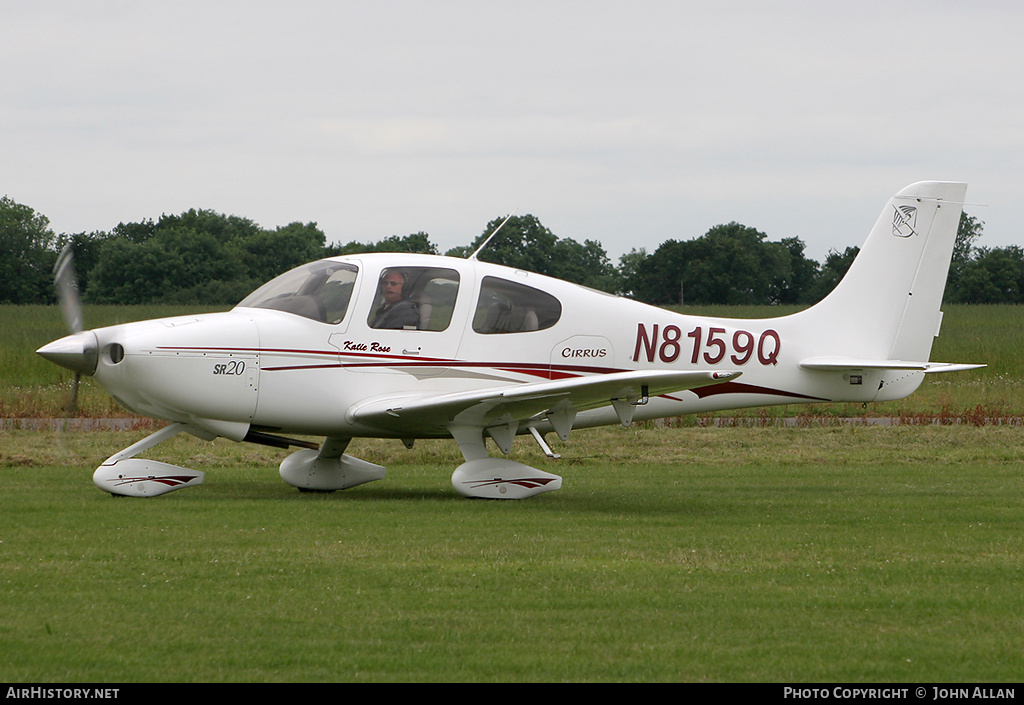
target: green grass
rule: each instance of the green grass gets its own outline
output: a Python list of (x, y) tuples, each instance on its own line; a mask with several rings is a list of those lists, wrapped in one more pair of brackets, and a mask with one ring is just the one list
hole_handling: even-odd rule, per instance
[(928, 425), (868, 428), (837, 425), (824, 428), (611, 428), (580, 432), (558, 448), (564, 459), (551, 462), (522, 440), (513, 456), (565, 476), (564, 489), (522, 502), (471, 501), (457, 497), (448, 480), (460, 458), (453, 442), (419, 443), (409, 452), (396, 442), (354, 441), (350, 453), (390, 466), (384, 481), (329, 495), (303, 495), (283, 484), (275, 471), (284, 451), (177, 437), (152, 456), (207, 470), (207, 484), (152, 500), (112, 499), (91, 485), (92, 467), (145, 432), (52, 433), (0, 431), (0, 680), (11, 682), (599, 681), (838, 682), (1017, 682), (1024, 673), (1024, 545), (1021, 488), (1024, 436), (1018, 427)]
[[(91, 485), (93, 467), (148, 432), (60, 433), (0, 430), (0, 681), (12, 682), (443, 681), (1016, 682), (1024, 672), (1024, 546), (1021, 489), (1024, 436), (1017, 425), (992, 425), (991, 419), (1024, 416), (1021, 308), (951, 306), (931, 359), (990, 364), (982, 371), (930, 376), (914, 396), (888, 405), (787, 407), (747, 415), (896, 415), (908, 423), (883, 429), (841, 425), (704, 427), (700, 420), (578, 432), (559, 448), (563, 460), (550, 461), (521, 439), (513, 457), (564, 476), (564, 489), (522, 502), (469, 501), (456, 496), (448, 477), (461, 458), (453, 442), (419, 443), (409, 452), (396, 442), (354, 441), (349, 452), (389, 467), (386, 480), (331, 495), (301, 495), (276, 475), (284, 451), (177, 437), (149, 455), (207, 471), (206, 485), (150, 500), (112, 499)], [(58, 415), (71, 375), (33, 355), (35, 349), (65, 333), (56, 307), (0, 307), (0, 417)], [(189, 312), (175, 307), (86, 307), (88, 326)], [(79, 399), (84, 415), (103, 416), (121, 412), (87, 379)], [(775, 315), (779, 310), (715, 309), (716, 316)]]

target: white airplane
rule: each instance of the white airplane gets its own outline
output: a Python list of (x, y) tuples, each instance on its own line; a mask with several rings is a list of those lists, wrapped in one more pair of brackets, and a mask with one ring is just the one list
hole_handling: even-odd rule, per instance
[[(328, 258), (294, 269), (265, 284), (227, 312), (160, 319), (83, 331), (68, 259), (57, 265), (71, 335), (40, 348), (38, 354), (79, 374), (92, 375), (121, 406), (135, 413), (171, 422), (156, 433), (105, 460), (94, 473), (95, 485), (114, 495), (151, 496), (202, 483), (205, 473), (135, 456), (178, 433), (299, 448), (280, 464), (280, 476), (289, 484), (304, 491), (333, 491), (384, 478), (385, 468), (344, 454), (351, 438), (396, 438), (410, 448), (416, 439), (453, 437), (466, 459), (452, 474), (453, 489), (466, 497), (520, 499), (561, 488), (561, 477), (488, 452), (487, 436), (507, 455), (517, 435), (532, 434), (546, 454), (555, 457), (544, 437), (552, 431), (565, 441), (574, 429), (735, 408), (818, 402), (873, 402), (900, 399), (916, 390), (926, 374), (983, 366), (928, 362), (941, 319), (940, 306), (966, 189), (963, 183), (921, 182), (903, 189), (889, 201), (848, 273), (834, 291), (814, 307), (780, 318), (745, 320), (683, 315), (533, 273), (468, 259), (412, 254), (369, 254)], [(294, 436), (326, 437), (321, 445)]]

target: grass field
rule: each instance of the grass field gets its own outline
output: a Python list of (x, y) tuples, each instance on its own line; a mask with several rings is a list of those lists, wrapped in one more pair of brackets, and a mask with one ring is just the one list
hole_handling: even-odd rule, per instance
[[(814, 413), (817, 420), (798, 426), (713, 426), (691, 421), (575, 432), (554, 462), (520, 439), (512, 456), (565, 477), (564, 489), (522, 502), (469, 501), (455, 495), (448, 477), (461, 458), (453, 442), (420, 442), (410, 451), (397, 442), (356, 440), (348, 452), (389, 467), (386, 480), (330, 495), (303, 495), (281, 482), (276, 469), (286, 451), (179, 436), (150, 455), (207, 471), (205, 485), (151, 500), (114, 499), (92, 486), (90, 475), (100, 461), (148, 431), (0, 431), (0, 680), (11, 682), (183, 682), (440, 681), (921, 682), (1018, 682), (1024, 674), (1024, 505), (1021, 501), (1024, 431), (1014, 418), (1023, 414), (1020, 308), (950, 307), (932, 359), (990, 363), (985, 370), (930, 379), (910, 400), (873, 408), (792, 407), (784, 413)], [(31, 353), (64, 332), (56, 309), (0, 308), (2, 416), (51, 416), (65, 397), (68, 376)], [(173, 313), (177, 310), (89, 308), (89, 326)], [(828, 419), (856, 414), (901, 416), (904, 424), (859, 427)], [(82, 392), (87, 415), (119, 413), (96, 388)]]
[(607, 681), (760, 682), (1018, 682), (1024, 673), (1024, 507), (1021, 490), (1024, 438), (1019, 428), (928, 425), (873, 428), (838, 426), (823, 428), (611, 428), (580, 432), (561, 446), (565, 458), (550, 462), (525, 443), (515, 456), (564, 475), (563, 490), (518, 503), (458, 499), (448, 482), (458, 454), (451, 443), (420, 443), (410, 452), (396, 442), (362, 441), (353, 453), (390, 466), (383, 482), (328, 495), (303, 495), (281, 483), (275, 470), (283, 451), (178, 437), (163, 446), (160, 457), (207, 470), (206, 485), (152, 500), (114, 499), (92, 487), (89, 477), (98, 459), (142, 434), (123, 432), (72, 434), (4, 430), (0, 518), (0, 679), (9, 682)]

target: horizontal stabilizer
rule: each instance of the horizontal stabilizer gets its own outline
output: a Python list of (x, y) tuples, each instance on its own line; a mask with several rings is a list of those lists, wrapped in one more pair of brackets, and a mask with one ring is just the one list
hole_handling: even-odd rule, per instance
[(884, 370), (917, 371), (928, 373), (953, 372), (977, 369), (987, 365), (979, 364), (904, 361), (900, 360), (876, 360), (852, 358), (814, 358), (802, 361), (799, 366), (804, 369), (823, 371), (842, 371), (875, 369)]

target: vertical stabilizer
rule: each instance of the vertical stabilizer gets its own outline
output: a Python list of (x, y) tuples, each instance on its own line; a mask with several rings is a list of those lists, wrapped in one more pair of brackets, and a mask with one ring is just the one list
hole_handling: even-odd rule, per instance
[(821, 354), (880, 360), (904, 360), (927, 361), (940, 319), (940, 308), (966, 191), (966, 184), (953, 182), (919, 182), (904, 188), (888, 202), (851, 267), (836, 289), (817, 305), (797, 315), (801, 324), (812, 327), (822, 345)]

